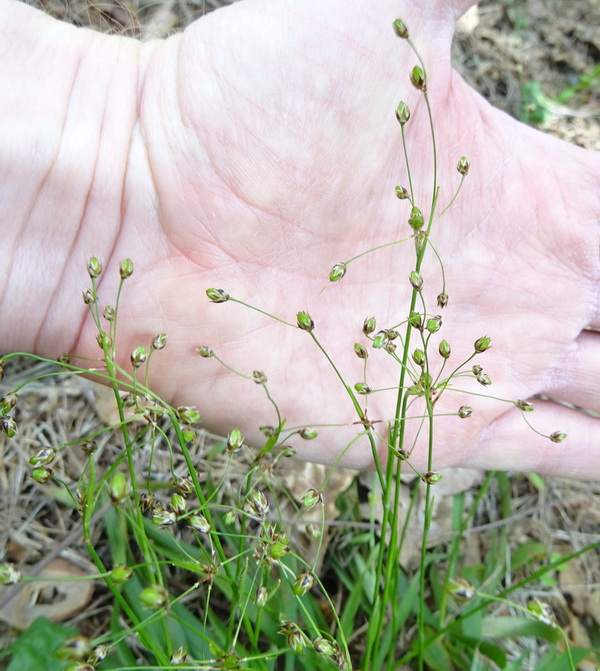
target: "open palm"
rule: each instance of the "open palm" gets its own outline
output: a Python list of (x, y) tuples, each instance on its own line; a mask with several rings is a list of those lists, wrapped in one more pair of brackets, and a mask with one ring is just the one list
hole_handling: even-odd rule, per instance
[[(122, 354), (163, 330), (170, 337), (168, 347), (153, 358), (153, 387), (175, 403), (197, 404), (208, 426), (225, 432), (238, 426), (251, 441), (261, 425), (275, 423), (275, 412), (261, 388), (193, 352), (201, 344), (212, 348), (229, 365), (246, 374), (261, 370), (288, 426), (338, 424), (344, 426), (319, 429), (318, 439), (293, 443), (302, 458), (333, 462), (362, 427), (340, 380), (308, 334), (231, 303), (211, 305), (204, 290), (219, 286), (231, 295), (294, 324), (297, 310), (309, 311), (316, 325), (314, 332), (350, 386), (362, 378), (362, 361), (354, 355), (354, 342), (367, 342), (361, 332), (364, 319), (375, 315), (379, 328), (396, 326), (408, 317), (411, 289), (407, 276), (414, 267), (414, 243), (410, 240), (356, 260), (341, 283), (328, 284), (330, 266), (376, 246), (410, 237), (408, 202), (395, 199), (394, 186), (409, 184), (395, 107), (403, 99), (413, 112), (405, 130), (416, 202), (427, 216), (431, 209), (434, 172), (431, 134), (423, 95), (409, 84), (408, 72), (417, 61), (407, 44), (394, 35), (390, 23), (401, 14), (425, 63), (437, 142), (438, 213), (450, 202), (461, 179), (455, 165), (463, 154), (472, 166), (456, 202), (433, 227), (430, 239), (443, 260), (449, 304), (440, 311), (435, 300), (442, 287), (439, 263), (429, 250), (422, 269), (427, 312), (442, 314), (443, 326), (432, 341), (433, 368), (441, 364), (436, 343), (443, 337), (452, 347), (449, 370), (472, 354), (474, 340), (488, 334), (494, 346), (476, 359), (494, 383), (485, 391), (472, 377), (457, 379), (455, 388), (516, 400), (541, 394), (600, 411), (596, 381), (600, 358), (598, 334), (583, 329), (598, 326), (600, 174), (598, 157), (533, 131), (490, 107), (452, 71), (449, 57), (454, 21), (468, 3), (423, 3), (385, 1), (376, 3), (306, 0), (302, 3), (249, 0), (201, 19), (180, 36), (142, 46), (143, 77), (139, 126), (132, 143), (121, 228), (104, 283), (108, 301), (120, 259), (131, 256), (136, 267), (122, 302)], [(471, 418), (440, 417), (436, 424), (435, 468), (452, 465), (544, 471), (600, 478), (598, 420), (553, 402), (537, 400), (530, 421), (546, 435), (560, 429), (570, 436), (560, 446), (530, 431), (513, 405), (449, 390), (435, 410), (454, 414), (461, 404), (475, 407)], [(396, 385), (400, 369), (383, 350), (370, 350), (367, 379), (373, 389)], [(395, 394), (383, 391), (369, 396), (369, 419), (389, 420), (394, 414)], [(363, 437), (348, 449), (346, 463), (363, 468), (373, 461), (369, 445)], [(93, 341), (92, 324), (85, 324), (79, 347)], [(425, 447), (418, 441), (414, 464), (424, 466)], [(409, 447), (420, 425), (417, 420), (408, 426)], [(385, 435), (384, 422), (374, 427)]]

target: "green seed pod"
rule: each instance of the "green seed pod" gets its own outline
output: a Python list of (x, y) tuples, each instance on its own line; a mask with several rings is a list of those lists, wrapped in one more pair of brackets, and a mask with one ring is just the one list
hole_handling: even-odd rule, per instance
[(421, 276), (418, 272), (413, 270), (409, 276), (409, 280), (412, 287), (417, 291), (421, 291), (423, 284), (423, 280)]
[(487, 335), (476, 340), (474, 344), (474, 348), (476, 353), (482, 353), (489, 349), (491, 345), (491, 339)]
[(31, 474), (32, 478), (39, 484), (44, 484), (52, 477), (53, 473), (52, 469), (44, 466), (39, 466), (32, 469)]
[(408, 191), (405, 187), (401, 186), (396, 186), (395, 189), (396, 196), (401, 200), (410, 199), (410, 195)]
[(120, 266), (120, 277), (124, 280), (131, 276), (133, 272), (133, 262), (128, 258), (121, 261)]
[(87, 305), (94, 305), (97, 301), (97, 297), (95, 292), (91, 289), (87, 289), (86, 291), (82, 292), (82, 294), (83, 302)]
[(431, 485), (435, 484), (441, 481), (443, 476), (439, 473), (431, 471), (429, 471), (422, 476), (422, 479), (427, 483)]
[(201, 346), (197, 348), (196, 347), (196, 351), (201, 357), (205, 358), (209, 358), (213, 356), (213, 352), (211, 348), (205, 346)]
[(229, 526), (233, 524), (237, 519), (237, 515), (235, 511), (233, 510), (228, 510), (224, 517), (224, 523)]
[(268, 380), (266, 375), (263, 371), (255, 370), (252, 374), (253, 380), (256, 384), (261, 385), (262, 385), (266, 384)]
[(397, 347), (395, 343), (394, 343), (389, 340), (388, 340), (384, 343), (383, 348), (388, 354), (392, 354), (396, 351)]
[(193, 482), (190, 476), (180, 476), (173, 481), (172, 485), (176, 492), (184, 496), (190, 495), (193, 491)]
[(302, 330), (310, 332), (314, 329), (315, 325), (313, 320), (307, 312), (302, 311), (297, 313), (297, 326)]
[(264, 518), (267, 514), (269, 510), (269, 504), (263, 492), (254, 490), (244, 505), (244, 511), (254, 517), (259, 518)]
[(492, 382), (491, 378), (486, 374), (482, 373), (483, 374), (478, 375), (476, 379), (483, 386), (489, 386), (493, 383)]
[(318, 655), (326, 657), (331, 657), (335, 654), (336, 650), (336, 646), (334, 646), (333, 642), (323, 637), (316, 637), (312, 642), (314, 650)]
[(167, 335), (163, 333), (154, 336), (151, 347), (154, 350), (162, 350), (166, 346), (167, 340)]
[(400, 102), (397, 107), (395, 113), (398, 122), (403, 126), (407, 123), (410, 118), (410, 110), (408, 106), (405, 102)]
[(29, 463), (34, 466), (45, 466), (50, 464), (55, 459), (56, 455), (56, 450), (51, 447), (44, 447), (39, 449), (29, 458)]
[(146, 348), (143, 346), (137, 346), (131, 354), (130, 359), (133, 367), (137, 369), (143, 365), (147, 358)]
[(201, 533), (207, 534), (210, 532), (211, 528), (210, 524), (205, 516), (200, 513), (196, 513), (198, 514), (192, 515), (188, 518), (188, 522), (191, 527), (197, 531)]
[(197, 409), (193, 407), (189, 406), (179, 406), (176, 410), (179, 419), (181, 423), (187, 426), (190, 426), (200, 421), (201, 416)]
[(567, 438), (567, 434), (559, 431), (555, 431), (549, 436), (551, 441), (556, 443), (560, 443), (561, 442)]
[(416, 312), (411, 312), (410, 316), (409, 316), (408, 320), (412, 327), (417, 329), (421, 331), (423, 330), (423, 325), (422, 318), (420, 314)]
[(394, 31), (398, 37), (405, 39), (409, 38), (409, 33), (405, 23), (399, 18), (393, 22), (393, 27)]
[(441, 316), (435, 315), (427, 320), (426, 324), (426, 328), (429, 333), (436, 333), (441, 328), (442, 322)]
[(177, 493), (172, 495), (170, 504), (173, 512), (177, 518), (184, 516), (188, 512), (188, 507), (187, 502), (183, 496), (183, 495)]
[(412, 354), (412, 358), (415, 364), (422, 367), (425, 365), (426, 359), (424, 351), (420, 349), (416, 349)]
[(292, 587), (292, 592), (297, 596), (302, 596), (312, 588), (314, 584), (314, 577), (310, 572), (305, 571), (298, 576)]
[(331, 270), (329, 276), (329, 280), (332, 282), (336, 282), (342, 279), (345, 275), (347, 271), (347, 263), (341, 262), (334, 265)]
[(267, 602), (268, 598), (268, 592), (265, 586), (262, 585), (257, 588), (254, 598), (254, 601), (259, 608), (261, 608), (265, 606)]
[(20, 571), (18, 571), (12, 563), (4, 563), (0, 565), (0, 585), (4, 585), (15, 584), (21, 581), (22, 575)]
[(466, 157), (462, 156), (459, 160), (459, 161), (457, 165), (457, 170), (461, 175), (466, 176), (468, 173), (470, 166), (470, 164)]
[(170, 664), (175, 666), (184, 664), (187, 660), (188, 655), (188, 651), (183, 647), (179, 647), (171, 656), (170, 660)]
[(89, 656), (92, 648), (90, 639), (83, 636), (75, 636), (64, 640), (62, 645), (54, 653), (59, 659), (68, 660), (77, 660), (81, 661)]
[(269, 555), (273, 560), (277, 561), (283, 558), (290, 551), (289, 538), (286, 534), (282, 533), (277, 535), (275, 539), (271, 544), (269, 548)]
[(228, 301), (230, 297), (228, 293), (221, 289), (215, 288), (209, 288), (206, 292), (207, 297), (214, 303), (222, 303)]
[(123, 584), (130, 579), (133, 575), (133, 571), (128, 565), (120, 564), (113, 567), (111, 571), (111, 575), (113, 582), (119, 585)]
[(231, 431), (227, 439), (227, 451), (231, 453), (239, 450), (242, 446), (244, 438), (240, 430), (236, 428)]
[(103, 351), (112, 349), (113, 343), (112, 339), (107, 332), (101, 331), (96, 337), (98, 344)]
[(528, 401), (522, 400), (518, 400), (514, 403), (520, 411), (525, 412), (530, 412), (534, 410), (534, 406), (530, 403)]
[(318, 435), (317, 431), (311, 428), (305, 427), (301, 429), (300, 429), (298, 433), (300, 437), (306, 440), (311, 440), (317, 437)]
[(421, 91), (426, 92), (426, 79), (424, 70), (418, 65), (413, 67), (410, 74), (410, 80), (414, 87)]
[(171, 510), (167, 510), (163, 508), (162, 504), (158, 503), (152, 508), (152, 523), (159, 528), (169, 527), (175, 524), (177, 520), (176, 514)]
[(474, 365), (472, 368), (472, 371), (475, 376), (476, 376), (480, 375), (483, 371), (482, 367), (478, 365)]
[(147, 608), (155, 610), (165, 607), (168, 602), (168, 592), (162, 585), (155, 584), (141, 590), (139, 597), (140, 603)]
[(109, 484), (109, 495), (112, 501), (116, 505), (120, 505), (126, 500), (128, 493), (128, 485), (126, 477), (122, 472), (119, 471), (114, 473)]
[(110, 322), (114, 322), (116, 315), (115, 310), (113, 306), (108, 305), (104, 308), (103, 313), (103, 315), (104, 319)]
[(550, 605), (535, 598), (533, 598), (528, 601), (527, 607), (528, 611), (538, 618), (538, 620), (552, 627), (556, 627), (555, 615)]
[(460, 601), (472, 600), (476, 595), (476, 591), (472, 583), (460, 577), (450, 578), (447, 584), (447, 592), (456, 599)]
[(321, 538), (322, 534), (322, 528), (316, 524), (312, 523), (306, 525), (305, 530), (307, 534), (310, 538), (317, 539)]
[(89, 275), (91, 279), (95, 279), (101, 274), (102, 270), (102, 264), (97, 257), (92, 257), (88, 262), (87, 270)]
[(418, 254), (422, 249), (427, 239), (427, 235), (425, 231), (421, 230), (422, 231), (416, 231), (413, 236), (415, 246), (415, 250)]
[(0, 401), (0, 414), (5, 415), (9, 414), (9, 412), (15, 408), (17, 403), (17, 397), (16, 393), (12, 392), (8, 392)]
[(309, 509), (313, 507), (318, 503), (323, 503), (323, 496), (322, 491), (315, 488), (310, 488), (305, 494), (302, 498), (302, 502), (303, 506)]
[(18, 432), (18, 427), (16, 422), (13, 417), (5, 417), (0, 420), (0, 428), (9, 438), (13, 438)]
[(424, 224), (424, 218), (422, 213), (420, 209), (413, 206), (408, 220), (409, 225), (416, 231), (420, 230)]
[(389, 343), (389, 338), (387, 332), (383, 330), (378, 332), (373, 341), (372, 347), (376, 349), (383, 348), (388, 341)]
[(469, 406), (460, 406), (457, 413), (460, 418), (467, 418), (471, 416), (473, 412), (473, 408)]
[(287, 639), (288, 644), (292, 651), (299, 654), (306, 645), (306, 641), (304, 636), (299, 628), (295, 623), (289, 621), (285, 621), (281, 623), (280, 634), (284, 635)]
[(363, 324), (363, 332), (365, 335), (369, 335), (375, 331), (376, 327), (376, 321), (375, 317), (366, 318)]
[(437, 297), (437, 303), (438, 307), (442, 308), (442, 309), (446, 307), (448, 303), (448, 296), (445, 292), (441, 292)]
[(450, 357), (451, 351), (450, 345), (449, 344), (446, 340), (442, 340), (439, 344), (439, 352), (440, 356), (446, 360)]
[(355, 354), (361, 359), (367, 359), (368, 357), (368, 352), (366, 348), (363, 344), (359, 343), (355, 343), (354, 348)]
[(372, 392), (371, 388), (365, 383), (363, 382), (357, 382), (359, 383), (355, 383), (354, 388), (357, 393), (362, 395), (366, 395)]

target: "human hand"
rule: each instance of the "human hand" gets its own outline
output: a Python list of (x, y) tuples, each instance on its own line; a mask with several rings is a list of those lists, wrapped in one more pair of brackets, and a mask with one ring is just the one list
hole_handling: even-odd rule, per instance
[[(391, 20), (402, 15), (425, 62), (436, 134), (441, 208), (449, 202), (460, 180), (455, 167), (460, 155), (468, 156), (472, 169), (455, 204), (435, 226), (430, 239), (443, 258), (449, 302), (439, 335), (450, 343), (457, 364), (472, 353), (474, 339), (489, 334), (494, 346), (478, 360), (492, 379), (494, 397), (517, 400), (541, 394), (600, 411), (596, 386), (600, 341), (587, 327), (599, 327), (599, 157), (528, 129), (489, 106), (451, 70), (449, 55), (454, 20), (467, 3), (429, 3), (421, 9), (411, 2), (352, 3), (270, 3), (251, 0), (205, 17), (180, 36), (141, 47), (140, 120), (131, 142), (120, 229), (102, 280), (101, 298), (109, 302), (114, 296), (120, 259), (131, 256), (137, 270), (128, 282), (121, 313), (120, 352), (124, 355), (159, 331), (167, 332), (170, 344), (152, 362), (152, 387), (174, 403), (196, 403), (210, 427), (225, 432), (237, 425), (251, 441), (260, 425), (273, 423), (273, 409), (259, 388), (193, 353), (198, 344), (211, 347), (231, 366), (246, 373), (258, 368), (268, 375), (270, 392), (289, 425), (345, 424), (320, 431), (318, 440), (295, 444), (301, 458), (332, 462), (362, 427), (340, 381), (308, 335), (232, 304), (211, 305), (203, 292), (217, 286), (234, 296), (293, 323), (298, 310), (308, 310), (316, 324), (315, 333), (350, 385), (361, 378), (362, 365), (353, 352), (365, 318), (374, 315), (382, 328), (407, 318), (414, 247), (410, 241), (369, 255), (351, 265), (341, 284), (327, 285), (330, 266), (373, 247), (409, 236), (407, 204), (394, 198), (394, 186), (408, 181), (394, 108), (403, 99), (413, 113), (406, 130), (416, 201), (426, 213), (430, 207), (433, 169), (429, 125), (421, 96), (407, 81), (415, 56), (391, 31)], [(558, 445), (529, 431), (514, 406), (492, 399), (475, 399), (449, 390), (435, 410), (454, 413), (464, 402), (476, 408), (469, 420), (441, 416), (436, 421), (434, 468), (454, 465), (535, 471), (600, 478), (600, 460), (592, 456), (597, 446), (597, 420), (556, 403), (537, 401), (531, 420), (542, 432), (565, 431), (569, 441)], [(368, 383), (377, 388), (396, 385), (399, 371), (382, 352), (371, 352)], [(429, 253), (422, 272), (430, 312), (442, 286), (434, 256)], [(369, 396), (370, 420), (393, 418), (394, 393)], [(345, 464), (366, 468), (373, 460), (367, 441), (361, 438), (347, 451)], [(79, 353), (97, 355), (92, 323), (86, 321), (75, 346)], [(426, 448), (419, 438), (412, 462), (424, 468)], [(417, 420), (408, 427), (408, 446), (417, 433)], [(459, 386), (482, 392), (473, 381)]]

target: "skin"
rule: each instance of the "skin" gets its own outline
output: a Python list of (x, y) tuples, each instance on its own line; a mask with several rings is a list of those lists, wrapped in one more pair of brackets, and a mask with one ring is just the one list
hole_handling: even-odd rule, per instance
[[(427, 311), (443, 315), (443, 327), (432, 339), (431, 360), (438, 368), (437, 342), (444, 337), (453, 349), (447, 372), (471, 355), (475, 339), (489, 334), (493, 347), (475, 358), (494, 383), (485, 390), (471, 377), (458, 379), (455, 387), (517, 401), (538, 394), (599, 411), (600, 340), (592, 328), (600, 328), (600, 157), (534, 131), (492, 108), (451, 69), (449, 51), (455, 20), (471, 3), (383, 0), (374, 8), (357, 0), (278, 2), (248, 0), (203, 18), (178, 36), (144, 44), (65, 26), (17, 2), (4, 2), (0, 14), (0, 107), (0, 188), (4, 269), (0, 276), (2, 349), (54, 356), (64, 351), (98, 358), (94, 326), (79, 295), (89, 284), (85, 265), (92, 254), (104, 261), (99, 292), (101, 305), (115, 302), (120, 260), (129, 256), (135, 263), (121, 306), (118, 350), (126, 367), (131, 350), (161, 332), (168, 333), (168, 347), (152, 356), (151, 386), (173, 404), (197, 404), (207, 427), (224, 433), (238, 426), (250, 441), (259, 444), (257, 427), (277, 421), (263, 390), (193, 351), (200, 345), (210, 346), (228, 364), (248, 375), (256, 368), (267, 373), (269, 389), (289, 427), (340, 424), (335, 428), (320, 428), (317, 440), (290, 440), (304, 459), (333, 463), (362, 428), (346, 392), (309, 335), (236, 305), (209, 303), (204, 290), (214, 286), (294, 324), (297, 310), (307, 310), (316, 324), (315, 334), (350, 385), (362, 379), (362, 363), (353, 352), (365, 318), (375, 315), (380, 329), (398, 324), (407, 318), (411, 288), (407, 278), (415, 263), (412, 240), (356, 260), (340, 284), (328, 284), (330, 266), (375, 246), (411, 236), (408, 202), (395, 199), (394, 186), (408, 182), (395, 106), (404, 99), (413, 114), (405, 129), (416, 202), (427, 216), (431, 206), (433, 169), (431, 137), (423, 97), (407, 80), (416, 56), (391, 30), (391, 20), (402, 15), (425, 62), (437, 144), (440, 209), (449, 203), (458, 185), (457, 160), (466, 155), (472, 167), (455, 204), (432, 229), (430, 239), (443, 258), (449, 304), (442, 312), (434, 303), (443, 286), (436, 257), (428, 252), (422, 270)], [(543, 435), (563, 430), (569, 438), (559, 445), (529, 430), (513, 404), (447, 391), (435, 411), (453, 414), (463, 403), (476, 409), (468, 420), (446, 415), (436, 420), (434, 462), (427, 464), (427, 444), (416, 420), (407, 424), (407, 447), (415, 445), (411, 461), (418, 468), (458, 466), (535, 471), (581, 478), (600, 478), (598, 419), (555, 402), (537, 400), (528, 418)], [(370, 350), (368, 380), (373, 389), (397, 384), (399, 369), (384, 352)], [(363, 436), (345, 452), (344, 464), (359, 468), (373, 466), (371, 447)], [(384, 392), (369, 396), (369, 419), (390, 420), (396, 396)], [(379, 458), (386, 460), (385, 444), (378, 442)], [(384, 436), (385, 420), (373, 426)]]

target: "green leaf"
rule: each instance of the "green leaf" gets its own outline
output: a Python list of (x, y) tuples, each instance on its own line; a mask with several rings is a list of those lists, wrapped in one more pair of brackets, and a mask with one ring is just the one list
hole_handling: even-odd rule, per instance
[(66, 639), (79, 633), (75, 628), (53, 623), (43, 617), (36, 619), (6, 651), (13, 657), (6, 671), (59, 671), (66, 668), (71, 662), (58, 660), (53, 654), (63, 643)]

